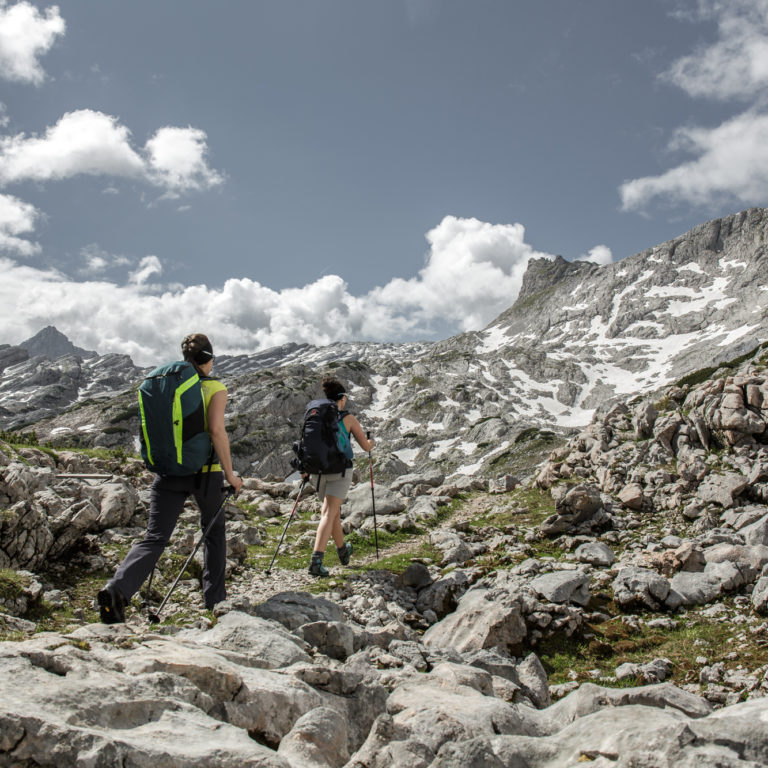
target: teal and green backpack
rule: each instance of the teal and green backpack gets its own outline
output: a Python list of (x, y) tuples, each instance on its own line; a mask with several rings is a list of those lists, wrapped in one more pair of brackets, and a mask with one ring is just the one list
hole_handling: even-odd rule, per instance
[(157, 368), (146, 377), (138, 389), (139, 413), (141, 428), (141, 455), (148, 469), (160, 475), (191, 475), (196, 473), (208, 462), (212, 449), (210, 438), (205, 429), (205, 405), (200, 378), (194, 366), (190, 362), (177, 361)]

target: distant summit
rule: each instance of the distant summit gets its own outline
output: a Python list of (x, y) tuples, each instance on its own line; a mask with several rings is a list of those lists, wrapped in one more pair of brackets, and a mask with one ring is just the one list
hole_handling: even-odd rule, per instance
[(31, 357), (42, 356), (52, 360), (68, 355), (75, 355), (85, 359), (96, 357), (98, 353), (77, 347), (63, 334), (53, 326), (47, 326), (29, 339), (18, 345), (27, 350)]

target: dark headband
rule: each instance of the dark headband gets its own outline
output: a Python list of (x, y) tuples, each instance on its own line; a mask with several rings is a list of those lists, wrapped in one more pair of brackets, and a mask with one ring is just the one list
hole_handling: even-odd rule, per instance
[(208, 362), (214, 358), (212, 349), (209, 344), (208, 346), (198, 351), (194, 357), (194, 362), (198, 364), (198, 365), (202, 365)]

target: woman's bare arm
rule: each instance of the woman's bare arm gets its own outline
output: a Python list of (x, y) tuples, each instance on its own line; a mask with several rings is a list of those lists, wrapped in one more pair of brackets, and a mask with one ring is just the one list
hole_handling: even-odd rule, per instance
[(373, 448), (375, 440), (367, 438), (359, 422), (354, 415), (350, 414), (344, 417), (344, 424), (349, 432), (353, 435), (356, 441), (364, 451), (368, 452)]

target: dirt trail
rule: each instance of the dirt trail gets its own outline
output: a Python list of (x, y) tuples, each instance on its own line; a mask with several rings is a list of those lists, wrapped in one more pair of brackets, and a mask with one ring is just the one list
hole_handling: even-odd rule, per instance
[[(235, 577), (228, 584), (229, 597), (246, 596), (250, 601), (261, 602), (276, 594), (285, 591), (301, 591), (311, 588), (315, 591), (320, 584), (325, 585), (327, 589), (332, 590), (337, 579), (346, 572), (339, 564), (325, 563), (331, 574), (329, 578), (320, 580), (308, 574), (305, 569), (297, 570), (283, 569), (275, 567), (268, 576), (263, 570), (258, 572), (249, 571), (247, 575)], [(455, 509), (448, 517), (441, 522), (441, 527), (449, 527), (472, 519), (499, 503), (499, 497), (485, 493), (474, 497)], [(429, 541), (429, 531), (385, 548), (380, 547), (379, 554), (380, 559), (417, 550), (425, 543)], [(353, 553), (352, 560), (355, 565), (371, 565), (376, 563), (376, 553), (372, 553), (358, 559)], [(335, 559), (334, 553), (329, 560)]]
[[(486, 510), (490, 504), (495, 503), (494, 497), (489, 494), (483, 494), (471, 499), (466, 503), (457, 508), (446, 518), (441, 522), (440, 527), (451, 527), (474, 518)], [(384, 549), (380, 549), (380, 558), (393, 556), (419, 549), (422, 544), (429, 542), (430, 531), (394, 544)], [(372, 554), (358, 560), (358, 563), (367, 565), (376, 562), (376, 555)]]

